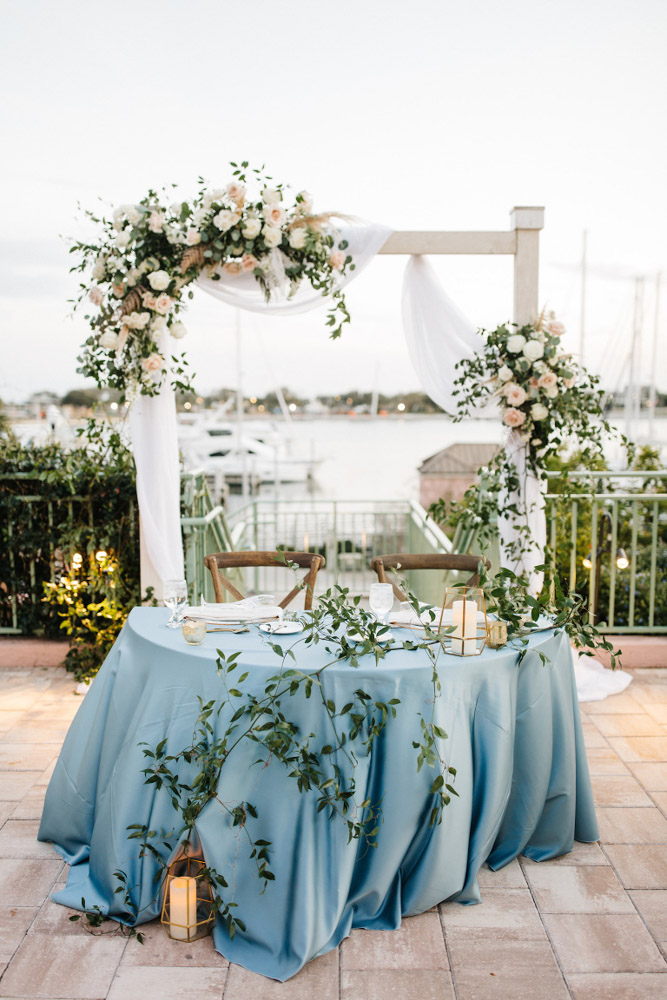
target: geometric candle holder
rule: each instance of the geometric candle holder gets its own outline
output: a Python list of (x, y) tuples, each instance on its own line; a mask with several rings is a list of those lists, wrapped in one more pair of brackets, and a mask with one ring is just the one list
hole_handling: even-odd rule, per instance
[(442, 640), (445, 652), (459, 656), (473, 656), (481, 653), (486, 643), (487, 633), (487, 621), (485, 601), (483, 590), (478, 587), (457, 586), (446, 588), (438, 629), (447, 629)]
[(180, 857), (169, 865), (165, 882), (163, 904), (161, 914), (161, 922), (172, 939), (189, 943), (209, 933), (215, 920), (215, 911), (210, 881), (201, 871), (206, 868), (204, 862), (196, 858), (188, 857)]

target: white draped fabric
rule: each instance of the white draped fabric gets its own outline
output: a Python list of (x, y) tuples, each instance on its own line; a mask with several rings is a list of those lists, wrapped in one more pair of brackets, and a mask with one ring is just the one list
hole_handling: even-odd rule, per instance
[(579, 702), (600, 701), (611, 695), (620, 693), (628, 687), (632, 680), (632, 675), (620, 669), (612, 670), (605, 668), (597, 659), (574, 651), (574, 670)]
[[(156, 397), (142, 396), (132, 404), (130, 415), (130, 427), (137, 474), (137, 491), (141, 522), (142, 544), (142, 590), (151, 585), (160, 600), (162, 596), (162, 586), (165, 580), (184, 577), (184, 567), (180, 521), (180, 472), (174, 391), (167, 381)], [(286, 315), (302, 312), (326, 305), (326, 300), (305, 282), (292, 299), (287, 301), (285, 290), (289, 284), (274, 287), (270, 303), (265, 301), (263, 292), (253, 275), (229, 276), (223, 273), (219, 282), (202, 275), (196, 283), (207, 292), (238, 308), (260, 312)], [(347, 238), (356, 267), (340, 280), (339, 287), (343, 287), (359, 275), (393, 231), (384, 225), (343, 223), (339, 227), (339, 241)], [(171, 354), (169, 338), (166, 334), (159, 346), (165, 358)], [(274, 279), (280, 281), (280, 255), (274, 252)]]
[[(293, 297), (288, 299), (289, 281), (285, 278), (282, 254), (277, 249), (270, 253), (272, 278), (277, 284), (272, 290), (271, 298), (268, 303), (261, 288), (252, 273), (235, 275), (228, 275), (223, 271), (219, 271), (219, 280), (215, 280), (202, 272), (196, 282), (203, 290), (234, 307), (255, 312), (276, 315), (293, 315), (326, 305), (329, 300), (323, 298), (321, 292), (315, 290), (306, 282), (302, 282)], [(355, 269), (342, 276), (337, 284), (338, 288), (343, 288), (363, 271), (384, 244), (393, 230), (379, 224), (340, 222), (337, 241), (348, 240), (347, 252), (354, 258)]]
[[(410, 358), (421, 383), (428, 395), (450, 414), (456, 408), (456, 397), (452, 395), (455, 380), (459, 374), (455, 367), (456, 362), (464, 358), (471, 358), (483, 348), (483, 338), (443, 290), (431, 265), (421, 257), (415, 256), (409, 260), (405, 273), (403, 291), (403, 322)], [(508, 454), (517, 471), (521, 485), (518, 494), (505, 498), (509, 503), (515, 505), (521, 514), (516, 521), (511, 517), (498, 517), (502, 564), (529, 578), (531, 593), (538, 594), (543, 582), (543, 574), (535, 572), (535, 566), (543, 563), (546, 540), (546, 526), (542, 483), (526, 469), (526, 449), (517, 434), (508, 435), (505, 445)], [(523, 554), (518, 558), (512, 555), (513, 545), (519, 538), (522, 545), (515, 547)], [(517, 530), (519, 524), (526, 526), (528, 531), (524, 533)]]

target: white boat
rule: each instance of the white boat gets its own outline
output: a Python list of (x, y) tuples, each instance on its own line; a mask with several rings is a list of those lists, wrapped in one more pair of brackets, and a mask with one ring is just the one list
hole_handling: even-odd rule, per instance
[(179, 414), (179, 443), (185, 469), (201, 468), (210, 473), (222, 474), (228, 483), (247, 481), (253, 484), (306, 482), (312, 474), (316, 462), (313, 458), (291, 454), (288, 440), (281, 434), (278, 425), (253, 421), (252, 433), (228, 420), (215, 415), (199, 414)]

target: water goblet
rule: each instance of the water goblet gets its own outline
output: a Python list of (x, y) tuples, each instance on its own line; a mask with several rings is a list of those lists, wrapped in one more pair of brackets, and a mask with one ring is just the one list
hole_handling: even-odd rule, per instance
[(181, 624), (181, 613), (187, 603), (187, 585), (184, 579), (168, 580), (164, 582), (163, 593), (164, 604), (172, 611), (171, 617), (167, 623), (167, 627), (174, 628), (179, 628)]
[(386, 624), (389, 613), (393, 605), (394, 597), (392, 585), (387, 583), (375, 583), (370, 585), (369, 596), (369, 603), (371, 610), (381, 624)]

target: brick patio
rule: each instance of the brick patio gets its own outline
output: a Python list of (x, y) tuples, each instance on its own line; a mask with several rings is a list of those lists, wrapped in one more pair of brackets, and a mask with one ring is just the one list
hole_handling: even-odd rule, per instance
[(650, 1000), (667, 995), (667, 669), (636, 669), (628, 692), (585, 707), (584, 724), (602, 838), (600, 844), (578, 845), (573, 853), (557, 861), (537, 864), (524, 859), (495, 874), (487, 869), (480, 873), (484, 903), (476, 907), (449, 904), (409, 920), (395, 933), (357, 931), (336, 951), (316, 960), (286, 985), (270, 981), (228, 963), (213, 950), (210, 938), (188, 945), (169, 941), (157, 923), (146, 926), (144, 946), (115, 934), (95, 937), (67, 919), (71, 912), (49, 901), (49, 893), (64, 881), (67, 871), (50, 846), (35, 841), (44, 793), (65, 732), (80, 702), (64, 669), (49, 665), (0, 669), (0, 997), (99, 1000), (272, 1000), (284, 997), (294, 1000), (483, 1000), (497, 998), (511, 1000)]

